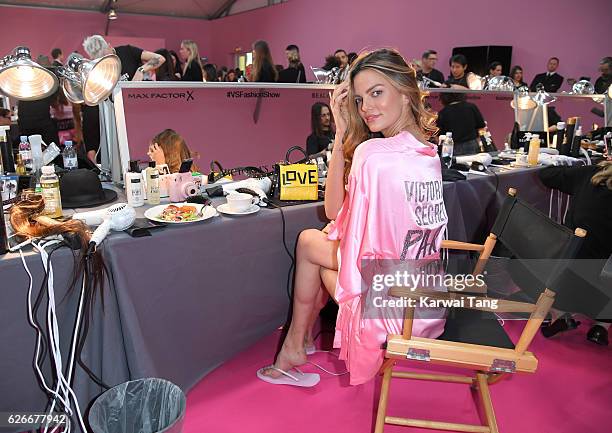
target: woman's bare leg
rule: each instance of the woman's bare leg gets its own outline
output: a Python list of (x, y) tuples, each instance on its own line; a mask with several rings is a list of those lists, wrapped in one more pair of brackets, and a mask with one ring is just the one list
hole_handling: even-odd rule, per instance
[[(304, 348), (304, 342), (307, 334), (311, 329), (313, 315), (320, 310), (321, 297), (321, 268), (332, 269), (337, 269), (337, 255), (338, 241), (328, 241), (327, 235), (318, 230), (303, 230), (298, 239), (296, 258), (296, 271), (292, 320), (285, 340), (275, 362), (275, 366), (280, 369), (286, 371), (294, 367), (306, 363), (306, 356)], [(269, 368), (263, 373), (273, 377), (279, 377), (280, 373)]]
[(313, 329), (316, 322), (319, 316), (320, 311), (326, 305), (329, 298), (329, 294), (327, 288), (320, 288), (315, 303), (315, 308), (313, 309), (308, 330), (305, 337), (304, 344), (305, 347), (312, 346), (314, 343), (314, 338)]

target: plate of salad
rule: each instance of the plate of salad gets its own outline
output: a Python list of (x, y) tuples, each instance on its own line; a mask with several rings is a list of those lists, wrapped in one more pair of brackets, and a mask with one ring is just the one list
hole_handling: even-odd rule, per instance
[(193, 203), (174, 203), (155, 206), (145, 211), (144, 216), (150, 220), (157, 222), (172, 224), (184, 224), (202, 221), (206, 220), (218, 215), (214, 207)]

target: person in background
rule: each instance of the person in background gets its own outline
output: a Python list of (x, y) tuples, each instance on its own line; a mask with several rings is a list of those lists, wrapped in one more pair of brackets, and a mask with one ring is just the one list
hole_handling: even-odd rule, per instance
[(523, 70), (521, 66), (517, 65), (516, 65), (511, 69), (510, 73), (510, 77), (513, 81), (515, 88), (526, 87), (528, 87), (528, 84), (523, 81)]
[(3, 108), (0, 108), (0, 126), (10, 126), (11, 124), (11, 110)]
[(339, 76), (341, 81), (344, 81), (348, 75), (349, 63), (348, 55), (344, 49), (337, 49), (334, 53), (334, 57), (338, 60), (340, 69), (341, 69)]
[(191, 40), (182, 40), (179, 54), (183, 62), (183, 67), (181, 81), (186, 81), (203, 82), (203, 66), (201, 62), (197, 44)]
[(480, 152), (480, 146), (478, 140), (478, 130), (485, 127), (485, 123), (482, 115), (477, 106), (467, 101), (465, 93), (441, 93), (440, 98), (444, 107), (438, 114), (437, 124), (440, 134), (451, 132), (453, 136), (454, 146), (454, 155), (458, 155), (475, 154)]
[(230, 69), (227, 74), (225, 78), (225, 81), (228, 82), (237, 82), (237, 79), (236, 72), (234, 69)]
[(285, 83), (306, 83), (306, 73), (303, 64), (301, 63), (299, 49), (296, 45), (290, 45), (286, 47), (286, 52), (288, 63), (288, 67), (279, 72), (278, 82)]
[(278, 78), (278, 73), (274, 65), (274, 62), (272, 58), (268, 43), (263, 40), (258, 40), (253, 45), (253, 62), (251, 72), (250, 81), (255, 82), (276, 82)]
[(156, 81), (177, 81), (178, 79), (175, 73), (174, 62), (171, 53), (166, 49), (159, 49), (154, 52), (160, 55), (165, 58), (165, 62), (156, 70), (155, 77)]
[(448, 78), (445, 82), (445, 87), (457, 88), (461, 89), (468, 88), (467, 77), (466, 73), (468, 64), (467, 59), (463, 54), (455, 54), (449, 61), (450, 71), (451, 73)]
[[(597, 281), (606, 261), (612, 254), (612, 161), (604, 161), (597, 165), (548, 167), (538, 172), (538, 176), (544, 185), (570, 195), (569, 206), (563, 224), (573, 230), (579, 227), (585, 229), (587, 234), (577, 255), (576, 259), (585, 259), (580, 265), (587, 279), (573, 278), (571, 274), (561, 282), (561, 286), (583, 297), (585, 292), (580, 293), (580, 288), (588, 290), (589, 281)], [(557, 333), (577, 327), (579, 323), (575, 321), (569, 312), (558, 317), (561, 312), (552, 311), (553, 322), (547, 327), (542, 328), (542, 333), (547, 337), (551, 337)], [(597, 322), (588, 332), (586, 339), (600, 345), (608, 345), (608, 331), (610, 324), (607, 316), (606, 322)], [(609, 291), (604, 295), (611, 296)]]
[(225, 81), (228, 72), (228, 68), (225, 66), (223, 66), (218, 70), (217, 75), (217, 81), (221, 82)]
[[(182, 136), (172, 129), (166, 129), (154, 137), (149, 144), (149, 149), (147, 153), (151, 160), (156, 162), (157, 165), (167, 164), (169, 169), (170, 173), (176, 173), (180, 170), (181, 163), (185, 160), (193, 158), (191, 153), (185, 141)], [(194, 162), (191, 169), (192, 172), (197, 172), (198, 169)]]
[(600, 62), (599, 69), (601, 76), (596, 80), (595, 85), (595, 93), (600, 94), (606, 93), (612, 84), (612, 57), (604, 57)]
[(182, 76), (182, 64), (177, 53), (173, 50), (169, 50), (169, 52), (172, 58), (173, 67), (175, 72), (175, 76), (180, 80)]
[(357, 53), (353, 52), (347, 53), (349, 68), (357, 58), (358, 57)]
[(51, 52), (51, 56), (53, 60), (52, 65), (56, 67), (63, 66), (64, 60), (63, 51), (59, 48), (54, 48)]
[(307, 154), (310, 155), (316, 154), (327, 149), (334, 139), (335, 135), (335, 131), (333, 125), (333, 119), (330, 106), (326, 103), (320, 102), (315, 102), (311, 108), (311, 134), (307, 137), (306, 146)]
[(166, 60), (162, 55), (129, 45), (120, 46), (113, 48), (101, 35), (94, 35), (84, 39), (83, 46), (86, 52), (91, 59), (96, 59), (105, 55), (112, 54), (116, 54), (121, 61), (121, 74), (127, 76), (128, 79), (134, 81), (142, 81), (145, 73), (153, 72), (163, 64)]
[[(444, 83), (444, 77), (441, 71), (434, 68), (438, 59), (437, 52), (434, 50), (427, 50), (422, 54), (421, 63), (421, 67), (422, 75), (438, 83)], [(439, 87), (430, 83), (427, 87)]]
[(216, 82), (218, 81), (216, 68), (213, 64), (207, 63), (204, 67), (204, 81), (207, 82)]
[(325, 63), (322, 67), (323, 70), (329, 71), (333, 69), (335, 67), (340, 68), (340, 63), (338, 59), (334, 56), (330, 55), (325, 58)]
[(489, 66), (489, 76), (492, 77), (497, 76), (501, 76), (502, 74), (502, 66), (501, 62), (497, 61), (493, 61)]
[[(120, 46), (113, 48), (101, 35), (94, 35), (86, 38), (83, 43), (83, 47), (88, 56), (92, 59), (96, 59), (109, 54), (116, 54), (121, 61), (121, 70), (122, 78), (126, 78), (133, 81), (143, 81), (145, 73), (152, 73), (166, 61), (164, 56), (129, 45)], [(96, 155), (100, 145), (100, 134), (99, 111), (98, 106), (93, 107), (83, 104), (81, 105), (82, 122), (82, 129), (83, 139), (88, 157), (92, 162), (96, 163)]]
[(544, 86), (544, 90), (549, 93), (555, 93), (559, 90), (563, 83), (564, 78), (556, 72), (558, 68), (559, 64), (559, 59), (556, 57), (552, 57), (548, 60), (547, 67), (547, 72), (536, 75), (533, 80), (530, 86), (530, 92), (536, 92), (538, 84), (542, 84)]

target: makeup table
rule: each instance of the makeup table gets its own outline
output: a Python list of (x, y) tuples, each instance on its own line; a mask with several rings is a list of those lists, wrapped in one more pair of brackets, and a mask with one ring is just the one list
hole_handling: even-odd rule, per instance
[[(124, 233), (111, 233), (102, 246), (112, 283), (105, 291), (103, 312), (98, 300), (83, 353), (83, 361), (110, 386), (132, 379), (144, 377), (160, 377), (172, 381), (186, 391), (219, 365), (235, 356), (284, 323), (288, 311), (287, 278), (291, 261), (283, 246), (283, 225), (279, 209), (263, 209), (253, 215), (231, 218), (220, 216), (204, 222), (158, 229), (150, 237), (132, 238)], [(34, 331), (27, 323), (26, 302), (28, 279), (18, 253), (0, 257), (0, 339), (3, 349), (0, 358), (0, 412), (19, 411), (43, 411), (47, 400), (35, 379), (32, 362), (35, 345)], [(484, 241), (509, 187), (516, 188), (520, 197), (536, 206), (545, 213), (549, 213), (550, 191), (537, 180), (537, 169), (518, 169), (489, 176), (468, 175), (468, 180), (444, 184), (444, 199), (449, 218), (448, 231), (450, 239), (475, 242)], [(285, 236), (288, 249), (293, 252), (299, 232), (307, 228), (322, 228), (326, 223), (322, 202), (282, 208), (286, 222)], [(64, 299), (72, 270), (73, 255), (65, 248), (53, 254), (56, 299)], [(78, 291), (72, 291), (57, 308), (63, 349), (67, 354), (78, 298)], [(78, 367), (74, 386), (82, 408), (87, 407), (102, 390)], [(39, 255), (30, 252), (24, 257), (34, 276), (33, 296), (39, 293), (43, 273)], [(136, 211), (141, 218), (146, 207), (139, 207)], [(0, 428), (0, 432), (18, 431)], [(275, 356), (271, 347), (270, 360)]]

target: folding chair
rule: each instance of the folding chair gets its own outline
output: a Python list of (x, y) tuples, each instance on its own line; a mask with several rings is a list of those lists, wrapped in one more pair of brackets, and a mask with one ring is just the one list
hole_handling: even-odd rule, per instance
[[(527, 350), (554, 301), (555, 293), (551, 290), (570, 259), (575, 256), (586, 233), (583, 229), (570, 230), (552, 221), (548, 217), (517, 198), (515, 189), (510, 189), (490, 234), (483, 245), (444, 240), (442, 248), (472, 251), (480, 253), (473, 274), (481, 274), (498, 240), (519, 259), (557, 259), (553, 268), (543, 270), (549, 275), (540, 275), (544, 284), (536, 304), (498, 299), (497, 310), (486, 306), (472, 307), (466, 301), (465, 308), (453, 308), (449, 312), (443, 334), (437, 340), (412, 336), (414, 308), (406, 308), (402, 335), (388, 335), (385, 360), (381, 369), (383, 376), (375, 432), (382, 433), (385, 424), (465, 432), (497, 433), (498, 429), (490, 394), (489, 386), (514, 373), (532, 373), (536, 371), (538, 362), (534, 354)], [(486, 419), (486, 425), (474, 425), (387, 416), (386, 412), (391, 378), (411, 379), (466, 384), (477, 389)], [(393, 370), (397, 360), (414, 360), (424, 365), (435, 364), (463, 368), (471, 371), (471, 375), (454, 375), (426, 374)], [(495, 312), (531, 313), (516, 346), (509, 338), (495, 316)], [(421, 292), (395, 286), (389, 291), (392, 296), (416, 299), (426, 295), (429, 299), (458, 299), (466, 294), (452, 292)], [(473, 296), (479, 300), (492, 300), (485, 296)]]

